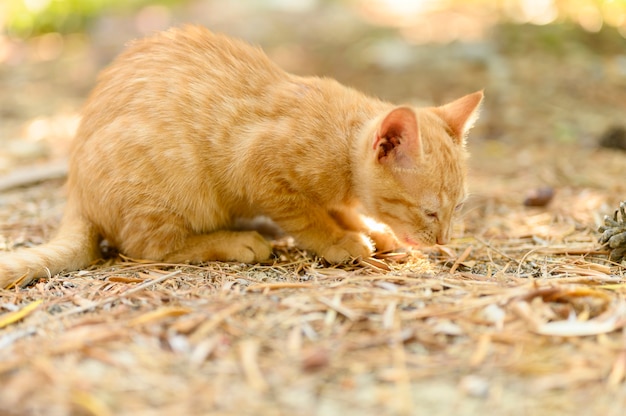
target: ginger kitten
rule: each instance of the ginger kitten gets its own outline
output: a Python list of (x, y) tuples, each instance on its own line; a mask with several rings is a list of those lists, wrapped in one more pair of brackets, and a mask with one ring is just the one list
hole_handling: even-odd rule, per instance
[[(477, 115), (483, 92), (472, 93), (442, 107), (422, 108), (395, 105), (372, 98), (329, 79), (293, 76), (280, 69), (258, 48), (196, 26), (186, 26), (133, 42), (99, 77), (98, 83), (86, 104), (70, 157), (67, 207), (58, 233), (48, 244), (0, 256), (0, 287), (27, 283), (33, 279), (84, 267), (100, 257), (99, 244), (103, 237), (127, 256), (157, 261), (197, 263), (214, 260), (254, 263), (271, 257), (271, 245), (255, 231), (232, 231), (235, 220), (264, 214), (295, 238), (298, 244), (335, 264), (401, 245), (444, 244), (449, 240), (452, 215), (465, 197), (465, 136)], [(360, 211), (389, 227), (383, 230), (369, 231)]]

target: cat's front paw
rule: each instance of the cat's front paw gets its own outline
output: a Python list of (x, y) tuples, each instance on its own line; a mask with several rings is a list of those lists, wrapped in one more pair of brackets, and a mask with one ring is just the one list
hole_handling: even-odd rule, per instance
[(401, 245), (391, 230), (384, 230), (379, 231), (371, 231), (368, 236), (373, 240), (377, 252), (386, 252), (395, 250), (401, 247)]
[(371, 242), (367, 237), (359, 233), (354, 232), (350, 232), (334, 244), (328, 247), (319, 254), (326, 260), (331, 263), (343, 263), (357, 257), (364, 258), (371, 256), (373, 249)]

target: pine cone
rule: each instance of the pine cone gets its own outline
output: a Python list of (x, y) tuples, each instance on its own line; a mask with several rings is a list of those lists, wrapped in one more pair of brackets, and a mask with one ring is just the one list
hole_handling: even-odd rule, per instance
[(613, 218), (605, 216), (604, 221), (604, 225), (600, 227), (598, 231), (602, 233), (599, 242), (608, 247), (610, 251), (609, 260), (616, 262), (620, 262), (625, 259), (626, 255), (626, 201), (622, 201), (620, 204), (619, 209), (615, 211)]

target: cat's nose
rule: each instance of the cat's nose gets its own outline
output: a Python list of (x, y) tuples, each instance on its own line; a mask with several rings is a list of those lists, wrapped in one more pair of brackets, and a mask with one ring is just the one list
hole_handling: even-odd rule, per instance
[(449, 243), (450, 239), (451, 230), (450, 227), (442, 227), (437, 234), (436, 242), (440, 245), (444, 245)]

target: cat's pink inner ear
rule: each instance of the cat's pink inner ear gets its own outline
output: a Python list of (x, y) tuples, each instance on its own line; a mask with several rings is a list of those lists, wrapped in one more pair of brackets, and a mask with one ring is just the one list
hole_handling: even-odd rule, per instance
[(374, 149), (377, 153), (378, 160), (382, 162), (387, 162), (391, 160), (398, 162), (409, 163), (410, 156), (418, 154), (420, 145), (419, 140), (419, 133), (415, 113), (410, 108), (404, 107), (398, 107), (393, 110), (384, 118), (379, 127), (374, 145)]
[(479, 91), (467, 95), (436, 109), (439, 114), (442, 118), (449, 126), (452, 134), (452, 138), (459, 144), (463, 143), (467, 133), (478, 117), (479, 110), (483, 97), (483, 91)]

